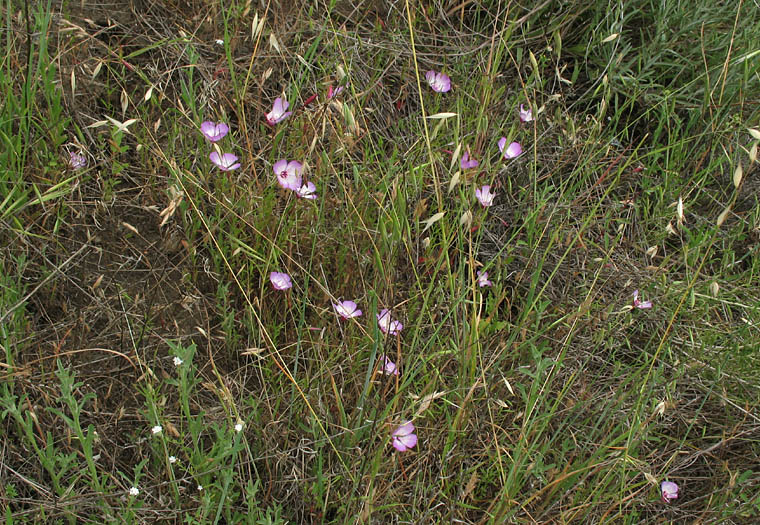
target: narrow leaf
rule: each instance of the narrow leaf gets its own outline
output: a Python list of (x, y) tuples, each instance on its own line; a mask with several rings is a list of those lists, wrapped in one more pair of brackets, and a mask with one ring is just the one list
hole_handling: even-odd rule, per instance
[(430, 119), (446, 119), (457, 116), (457, 113), (447, 112), (441, 112), (443, 113), (439, 113), (431, 115), (426, 118)]

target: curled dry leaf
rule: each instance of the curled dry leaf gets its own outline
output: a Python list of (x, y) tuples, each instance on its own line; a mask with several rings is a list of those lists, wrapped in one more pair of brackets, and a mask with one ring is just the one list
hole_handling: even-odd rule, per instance
[(126, 222), (122, 221), (122, 226), (123, 226), (134, 233), (139, 235), (139, 232), (137, 228)]
[(470, 227), (472, 223), (473, 215), (471, 210), (466, 210), (462, 215), (460, 219), (460, 224), (468, 228)]
[(677, 204), (677, 225), (682, 226), (684, 222), (684, 210), (683, 201), (681, 196), (680, 195)]
[(425, 226), (422, 231), (423, 233), (428, 229), (436, 222), (440, 220), (445, 214), (445, 212), (440, 212), (435, 214), (428, 219), (424, 221), (425, 225)]
[(737, 165), (737, 166), (734, 172), (733, 177), (733, 184), (735, 188), (739, 188), (740, 185), (742, 180), (743, 174), (743, 170), (741, 162)]
[(720, 228), (727, 218), (731, 210), (731, 206), (729, 204), (719, 216), (716, 222), (717, 226)]
[(461, 173), (460, 171), (456, 171), (452, 177), (449, 183), (448, 189), (448, 193), (450, 193), (459, 181), (460, 179)]
[(415, 413), (414, 417), (415, 419), (427, 410), (431, 406), (432, 401), (445, 395), (445, 391), (431, 393), (425, 396), (420, 400), (420, 404)]

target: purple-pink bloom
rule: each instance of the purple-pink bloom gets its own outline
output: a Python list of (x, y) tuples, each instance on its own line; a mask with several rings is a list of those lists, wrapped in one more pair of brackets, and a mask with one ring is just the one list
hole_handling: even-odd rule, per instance
[(392, 444), (395, 449), (400, 452), (406, 451), (414, 447), (417, 443), (417, 437), (414, 432), (415, 428), (411, 421), (407, 421), (392, 432)]
[(283, 97), (279, 97), (274, 100), (273, 109), (266, 115), (266, 119), (269, 125), (274, 125), (282, 121), (292, 114), (292, 112), (288, 111), (289, 103)]
[(358, 317), (362, 315), (362, 311), (358, 309), (358, 305), (353, 301), (345, 300), (338, 303), (333, 303), (333, 306), (336, 311), (342, 318), (347, 320), (354, 317)]
[(512, 142), (505, 148), (507, 139), (503, 136), (498, 142), (498, 146), (504, 157), (508, 159), (512, 159), (517, 157), (522, 154), (522, 149), (521, 145), (517, 142)]
[(380, 330), (385, 334), (393, 336), (398, 334), (403, 328), (403, 324), (397, 320), (392, 320), (390, 313), (388, 309), (382, 309), (380, 313), (376, 314)]
[(427, 81), (433, 90), (437, 92), (448, 92), (451, 88), (451, 81), (449, 77), (445, 74), (430, 70), (425, 75)]
[(465, 151), (461, 158), (460, 163), (460, 168), (463, 170), (474, 168), (478, 166), (479, 162), (475, 159), (471, 159), (469, 155), (469, 151)]
[(312, 200), (317, 198), (316, 189), (315, 185), (311, 182), (307, 182), (295, 191), (297, 196), (301, 198)]
[(344, 86), (339, 86), (335, 89), (331, 84), (328, 88), (327, 95), (327, 99), (330, 100), (336, 97), (344, 90)]
[(302, 170), (302, 164), (297, 161), (290, 161), (289, 163), (286, 159), (282, 159), (273, 164), (273, 170), (281, 187), (295, 191), (300, 189), (302, 182), (301, 172)]
[(69, 167), (74, 170), (80, 169), (86, 166), (87, 160), (85, 156), (81, 154), (73, 152), (70, 152), (69, 155), (70, 156), (69, 161)]
[(228, 125), (222, 122), (216, 123), (209, 121), (204, 121), (200, 127), (202, 133), (206, 139), (213, 143), (218, 141), (225, 137), (229, 131)]
[(634, 289), (633, 296), (633, 308), (644, 309), (648, 309), (652, 307), (652, 301), (641, 301), (639, 298), (639, 291)]
[(678, 498), (679, 487), (676, 483), (668, 481), (663, 481), (661, 484), (661, 493), (663, 502), (668, 503), (672, 500)]
[(386, 375), (394, 375), (399, 376), (399, 371), (395, 363), (389, 359), (385, 354), (380, 357), (380, 362), (382, 363), (382, 367), (380, 370), (380, 372)]
[(477, 271), (477, 275), (478, 279), (477, 280), (479, 287), (488, 287), (492, 286), (493, 283), (489, 280), (488, 279), (488, 272), (485, 272)]
[(495, 196), (496, 195), (490, 192), (490, 185), (485, 185), (475, 190), (475, 195), (478, 200), (483, 207), (488, 207), (492, 206)]
[(212, 163), (216, 165), (220, 169), (223, 171), (230, 171), (238, 168), (242, 165), (237, 162), (238, 157), (231, 153), (223, 153), (220, 157), (220, 155), (216, 150), (210, 153), (209, 157)]
[(519, 114), (519, 119), (523, 122), (529, 122), (533, 120), (532, 111), (533, 110), (529, 106), (526, 110), (523, 105), (523, 104), (520, 105)]
[(290, 277), (287, 273), (279, 272), (270, 272), (270, 281), (276, 290), (284, 290), (288, 289), (292, 287), (292, 282)]

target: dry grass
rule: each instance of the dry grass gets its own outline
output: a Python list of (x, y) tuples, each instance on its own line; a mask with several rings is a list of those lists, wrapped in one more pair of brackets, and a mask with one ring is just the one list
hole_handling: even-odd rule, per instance
[[(756, 359), (758, 240), (757, 167), (745, 158), (753, 143), (743, 130), (757, 121), (755, 69), (732, 62), (748, 44), (743, 20), (721, 84), (713, 68), (705, 76), (742, 117), (718, 113), (718, 105), (684, 93), (705, 78), (664, 68), (634, 83), (628, 55), (647, 53), (646, 21), (622, 7), (575, 2), (524, 9), (510, 3), (438, 2), (408, 8), (401, 2), (313, 4), (189, 2), (52, 3), (52, 24), (46, 29), (54, 81), (46, 85), (39, 70), (22, 170), (1, 182), (27, 190), (27, 205), (0, 208), (2, 247), (2, 455), (0, 499), (18, 522), (472, 523), (751, 523), (759, 511)], [(206, 119), (229, 121), (243, 169), (226, 174), (210, 171), (198, 124)], [(26, 78), (26, 14), (3, 7), (8, 51), (2, 80), (18, 101)], [(321, 196), (314, 206), (285, 198), (271, 183), (271, 163), (280, 158), (304, 160)], [(481, 161), (481, 171), (468, 175), (449, 193), (451, 152), (461, 143)], [(491, 183), (499, 199), (487, 212), (475, 208), (471, 228), (459, 225), (475, 183)], [(414, 418), (420, 440), (413, 453), (390, 453), (389, 433), (401, 420)], [(618, 49), (626, 61), (606, 61), (598, 33), (615, 27), (616, 15), (629, 22)], [(418, 71), (446, 70), (455, 88), (444, 97), (418, 90)], [(401, 338), (384, 338), (374, 327), (374, 312), (390, 306), (406, 325)], [(273, 130), (261, 123), (275, 96), (287, 94), (295, 115)], [(366, 314), (359, 323), (338, 323), (329, 304), (338, 298), (356, 299)], [(517, 163), (503, 164), (494, 145), (502, 134), (517, 137), (527, 150)], [(396, 380), (379, 376), (370, 363), (382, 353), (395, 357), (403, 374)], [(297, 286), (286, 294), (271, 291), (267, 275), (287, 269)], [(87, 151), (88, 168), (77, 174), (65, 168), (64, 149)], [(682, 496), (670, 505), (659, 501), (657, 482), (677, 480)], [(349, 76), (345, 97), (328, 104), (323, 91), (340, 80), (338, 66)], [(535, 104), (536, 126), (517, 123), (514, 109), (527, 99)], [(746, 177), (736, 192), (722, 175), (741, 157)], [(636, 288), (656, 305), (649, 311), (624, 309)], [(704, 8), (704, 25), (731, 28), (732, 17)], [(109, 125), (91, 126), (106, 117), (140, 120), (120, 135)], [(470, 281), (485, 267), (496, 285), (485, 293)], [(67, 399), (58, 363), (80, 381)], [(172, 358), (195, 347), (184, 377)], [(423, 113), (456, 112), (454, 119), (421, 123)], [(721, 230), (714, 220), (729, 201), (734, 211)], [(688, 203), (683, 225), (671, 204), (680, 196)], [(33, 201), (63, 181), (60, 197)], [(446, 217), (424, 232), (424, 221), (440, 210)], [(262, 34), (252, 34), (253, 17), (266, 20)], [(653, 95), (659, 81), (676, 95)], [(717, 298), (708, 293), (712, 282), (721, 282)], [(158, 421), (164, 429), (158, 438), (149, 431)], [(83, 402), (78, 412), (66, 399)]]

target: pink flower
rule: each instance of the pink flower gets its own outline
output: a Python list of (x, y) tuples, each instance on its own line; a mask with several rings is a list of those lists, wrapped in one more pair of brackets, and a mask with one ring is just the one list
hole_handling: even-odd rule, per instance
[(354, 317), (358, 317), (362, 315), (362, 312), (354, 301), (345, 300), (338, 303), (333, 303), (333, 306), (336, 311), (342, 318), (347, 320)]
[(512, 159), (517, 157), (522, 154), (522, 149), (521, 145), (517, 142), (512, 142), (505, 148), (507, 139), (503, 136), (498, 142), (498, 146), (504, 157), (508, 159)]
[(317, 198), (316, 189), (315, 185), (311, 182), (306, 182), (308, 183), (302, 185), (301, 187), (296, 190), (296, 196), (307, 199), (312, 200)]
[(273, 164), (273, 170), (281, 187), (295, 191), (300, 189), (302, 182), (301, 171), (302, 173), (302, 164), (297, 161), (290, 161), (289, 163), (286, 159), (282, 159)]
[(477, 280), (479, 287), (488, 287), (492, 286), (493, 283), (489, 280), (488, 279), (488, 272), (484, 272), (478, 271), (477, 272), (478, 279)]
[(662, 498), (663, 502), (668, 503), (672, 500), (678, 498), (679, 487), (676, 483), (668, 481), (663, 481), (661, 484), (661, 490)]
[(403, 328), (403, 326), (401, 322), (397, 320), (392, 320), (390, 313), (388, 309), (382, 309), (380, 313), (376, 314), (380, 330), (385, 334), (393, 336), (398, 334)]
[(334, 88), (331, 84), (328, 88), (327, 95), (327, 99), (330, 100), (338, 96), (344, 89), (343, 85), (336, 88)]
[(270, 272), (270, 281), (276, 290), (284, 290), (288, 289), (292, 287), (292, 282), (290, 277), (287, 273), (277, 272)]
[(399, 372), (397, 367), (395, 363), (390, 360), (386, 355), (382, 355), (380, 358), (383, 367), (381, 368), (380, 372), (386, 375), (394, 375), (398, 376)]
[(230, 171), (238, 168), (242, 165), (237, 162), (238, 157), (231, 153), (223, 153), (220, 157), (220, 155), (216, 150), (210, 153), (209, 157), (212, 163), (216, 165), (220, 169), (223, 171)]
[(533, 120), (532, 111), (532, 110), (529, 105), (528, 109), (525, 109), (523, 105), (521, 103), (519, 111), (519, 118), (523, 123), (529, 122)]
[(460, 162), (460, 168), (463, 170), (475, 168), (479, 165), (478, 161), (474, 159), (470, 159), (469, 152), (470, 151), (466, 151), (462, 156)]
[(488, 207), (492, 206), (495, 196), (496, 195), (490, 192), (490, 185), (485, 185), (475, 190), (475, 195), (478, 200), (483, 207)]
[(216, 123), (209, 121), (204, 121), (200, 127), (202, 133), (206, 139), (213, 143), (220, 140), (227, 135), (229, 129), (228, 125), (222, 122)]
[(430, 70), (425, 75), (427, 81), (433, 90), (437, 92), (446, 92), (450, 91), (451, 87), (451, 81), (449, 77), (445, 74)]
[(74, 170), (80, 169), (86, 166), (87, 160), (85, 156), (81, 154), (73, 152), (70, 152), (69, 155), (70, 156), (69, 161), (69, 167)]
[(273, 108), (266, 116), (267, 123), (273, 126), (278, 123), (282, 121), (292, 114), (292, 112), (288, 111), (289, 103), (283, 98), (279, 97), (274, 100)]
[(648, 309), (652, 307), (652, 301), (641, 301), (639, 298), (639, 291), (634, 289), (633, 296), (633, 308), (644, 309)]
[(392, 432), (392, 444), (395, 449), (400, 452), (406, 451), (414, 447), (417, 443), (417, 437), (414, 432), (415, 428), (411, 421), (407, 421)]

